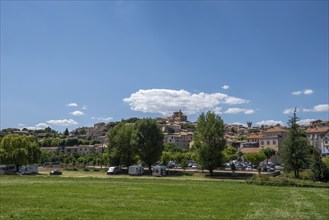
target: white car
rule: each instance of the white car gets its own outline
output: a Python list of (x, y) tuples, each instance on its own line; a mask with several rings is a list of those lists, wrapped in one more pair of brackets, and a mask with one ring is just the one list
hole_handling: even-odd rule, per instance
[(109, 168), (107, 172), (108, 175), (115, 174), (117, 174), (121, 172), (120, 168), (117, 166), (113, 166), (115, 167), (109, 167)]

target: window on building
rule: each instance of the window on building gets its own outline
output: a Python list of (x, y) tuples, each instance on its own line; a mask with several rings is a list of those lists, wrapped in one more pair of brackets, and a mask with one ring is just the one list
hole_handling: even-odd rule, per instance
[(261, 145), (264, 145), (264, 141), (261, 141)]
[(274, 145), (276, 145), (276, 140), (273, 140), (272, 143)]
[(268, 142), (265, 144), (270, 145), (270, 141), (266, 141)]

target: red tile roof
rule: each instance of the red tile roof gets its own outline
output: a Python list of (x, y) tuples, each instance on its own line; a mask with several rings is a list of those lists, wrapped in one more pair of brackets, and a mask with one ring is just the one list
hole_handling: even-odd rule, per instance
[(280, 132), (288, 132), (287, 129), (286, 129), (282, 127), (275, 127), (271, 128), (263, 132), (265, 133)]
[(320, 128), (311, 128), (306, 130), (306, 133), (324, 133), (329, 132), (329, 127), (322, 127)]
[(263, 137), (263, 135), (251, 135), (246, 138), (250, 139), (259, 139)]

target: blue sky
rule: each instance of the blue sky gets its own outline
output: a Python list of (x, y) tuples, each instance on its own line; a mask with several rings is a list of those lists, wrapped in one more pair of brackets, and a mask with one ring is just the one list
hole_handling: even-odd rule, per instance
[(329, 120), (328, 93), (328, 1), (155, 1), (51, 1), (1, 1), (1, 128), (16, 127), (41, 128), (48, 125), (57, 130), (72, 129), (82, 126), (91, 126), (98, 122), (118, 121), (123, 118), (138, 117), (158, 117), (171, 115), (171, 112), (181, 110), (187, 114), (189, 120), (195, 121), (201, 112), (214, 111), (222, 116), (225, 123), (243, 123), (251, 120), (254, 125), (286, 123), (291, 113), (290, 109), (297, 106), (299, 117), (305, 122), (315, 119)]

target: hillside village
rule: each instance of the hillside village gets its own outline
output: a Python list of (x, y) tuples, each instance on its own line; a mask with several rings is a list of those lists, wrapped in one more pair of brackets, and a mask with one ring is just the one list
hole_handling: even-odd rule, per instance
[[(10, 133), (19, 135), (30, 136), (34, 135), (42, 143), (46, 142), (47, 138), (51, 137), (56, 138), (67, 138), (71, 143), (58, 141), (58, 143), (43, 144), (41, 148), (42, 152), (53, 152), (74, 153), (80, 155), (87, 155), (92, 153), (99, 154), (103, 153), (108, 144), (108, 138), (107, 134), (118, 122), (103, 123), (95, 123), (93, 127), (83, 127), (75, 129), (65, 135), (57, 132), (49, 128), (42, 130), (33, 131), (25, 129), (7, 129), (0, 131), (6, 134)], [(227, 142), (227, 146), (231, 146), (243, 153), (259, 152), (265, 148), (272, 148), (278, 153), (288, 133), (288, 129), (282, 125), (270, 126), (260, 126), (258, 127), (252, 126), (252, 122), (248, 121), (246, 127), (242, 125), (232, 124), (225, 124), (225, 138)], [(193, 145), (193, 136), (195, 129), (196, 123), (188, 121), (187, 116), (181, 111), (173, 112), (172, 116), (161, 118), (156, 118), (156, 121), (160, 124), (162, 133), (164, 134), (164, 143), (174, 144), (178, 148), (187, 150)], [(309, 141), (312, 146), (321, 150), (322, 155), (329, 155), (329, 121), (316, 120), (306, 126), (302, 126), (306, 133)], [(275, 164), (281, 163), (277, 154), (270, 159)], [(132, 118), (125, 122), (134, 122), (138, 118)]]

